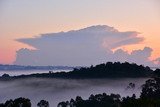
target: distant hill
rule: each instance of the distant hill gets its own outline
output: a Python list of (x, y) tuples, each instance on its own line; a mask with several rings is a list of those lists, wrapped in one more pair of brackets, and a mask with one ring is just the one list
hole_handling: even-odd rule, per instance
[[(62, 78), (73, 79), (96, 78), (132, 78), (147, 77), (151, 77), (153, 73), (153, 69), (152, 71), (149, 67), (143, 67), (145, 66), (135, 64), (133, 63), (131, 64), (127, 62), (123, 63), (118, 62), (112, 63), (113, 62), (109, 62), (101, 64), (94, 66), (88, 67), (74, 68), (72, 71), (68, 72), (59, 72), (55, 73), (51, 72), (47, 73), (37, 74), (25, 75), (10, 77), (11, 78), (17, 79), (20, 78), (26, 78), (30, 77), (45, 78)], [(9, 78), (8, 75), (7, 78)]]
[(113, 62), (108, 62), (106, 63), (100, 64), (95, 66), (87, 67), (83, 67), (79, 69), (75, 68), (73, 71), (65, 73), (54, 73), (54, 76), (57, 77), (74, 78), (115, 78), (132, 77), (146, 77), (151, 76), (152, 72), (153, 74), (153, 70), (152, 70), (148, 67), (149, 66), (145, 67), (142, 65), (138, 65), (134, 63), (131, 64), (127, 62), (123, 63), (118, 62), (112, 63)]
[(59, 70), (67, 70), (65, 69), (69, 70), (73, 70), (74, 67), (64, 66), (28, 66), (14, 65), (4, 65), (0, 64), (0, 71), (4, 70), (2, 71), (16, 70), (56, 70), (54, 69)]

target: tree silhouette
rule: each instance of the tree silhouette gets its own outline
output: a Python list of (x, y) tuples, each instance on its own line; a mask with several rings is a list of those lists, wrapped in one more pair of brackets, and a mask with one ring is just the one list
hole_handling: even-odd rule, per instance
[(10, 76), (10, 75), (5, 73), (5, 74), (2, 75), (2, 78), (9, 78)]
[(29, 99), (23, 98), (18, 98), (14, 100), (13, 103), (13, 107), (31, 107), (31, 103)]
[(37, 105), (39, 107), (49, 107), (49, 102), (45, 100), (41, 100)]
[(160, 69), (156, 69), (153, 74), (154, 77), (160, 77)]
[(142, 92), (140, 97), (143, 98), (148, 98), (157, 99), (155, 98), (160, 99), (160, 78), (153, 78), (146, 81), (146, 82), (142, 87)]
[(12, 78), (16, 78), (16, 79), (20, 78), (31, 77), (39, 77), (56, 78), (72, 78), (76, 79), (87, 78), (119, 78), (130, 77), (134, 78), (141, 77), (151, 77), (151, 76), (153, 72), (149, 67), (145, 67), (141, 65), (138, 65), (134, 63), (130, 63), (126, 62), (125, 63), (115, 62), (106, 62), (108, 63), (103, 63), (95, 66), (87, 67), (76, 68), (73, 70), (69, 72), (64, 72), (48, 73), (38, 74), (24, 75), (12, 77)]

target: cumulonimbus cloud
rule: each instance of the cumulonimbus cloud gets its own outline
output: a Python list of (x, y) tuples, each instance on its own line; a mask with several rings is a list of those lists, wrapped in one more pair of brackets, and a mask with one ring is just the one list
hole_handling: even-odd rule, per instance
[(160, 65), (160, 56), (159, 58), (157, 58), (153, 61), (157, 64)]
[[(53, 33), (47, 34), (43, 34), (39, 36), (34, 38), (30, 38), (18, 39), (17, 41), (31, 46), (35, 48), (35, 50), (23, 49), (18, 50), (17, 53), (17, 57), (15, 63), (15, 64), (28, 65), (58, 65), (79, 66), (85, 66), (93, 64), (93, 65), (96, 64), (109, 61), (126, 61), (135, 62), (141, 64), (148, 64), (150, 63), (148, 58), (150, 57), (152, 50), (151, 48), (147, 47), (146, 47), (142, 50), (135, 50), (130, 54), (122, 50), (116, 50), (114, 53), (112, 50), (120, 47), (128, 45), (141, 43), (144, 39), (143, 37), (140, 37), (138, 32), (131, 31), (121, 32), (116, 29), (115, 28), (104, 25), (96, 25), (98, 26), (93, 26), (85, 28), (78, 30), (74, 30), (66, 32)], [(144, 55), (141, 54), (146, 54)]]

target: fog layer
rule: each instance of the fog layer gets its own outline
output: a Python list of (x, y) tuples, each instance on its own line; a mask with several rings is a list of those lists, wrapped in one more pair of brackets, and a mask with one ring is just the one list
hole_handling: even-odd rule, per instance
[[(62, 101), (71, 100), (69, 99), (74, 98), (77, 96), (83, 96), (81, 97), (85, 99), (87, 98), (91, 95), (89, 94), (95, 94), (102, 93), (104, 92), (108, 94), (113, 93), (117, 94), (117, 93), (123, 96), (132, 95), (134, 92), (137, 96), (140, 94), (141, 86), (144, 82), (146, 80), (145, 78), (133, 79), (92, 79), (88, 80), (86, 79), (82, 80), (56, 79), (46, 79), (28, 78), (30, 79), (25, 79), (10, 81), (0, 81), (0, 103), (3, 102), (4, 102), (9, 99), (12, 99), (20, 97), (25, 97), (31, 99), (32, 103), (32, 107), (36, 107), (37, 102), (43, 99), (49, 101), (51, 107), (56, 107), (57, 103)], [(126, 89), (127, 85), (131, 82), (132, 82), (136, 84), (136, 88), (127, 90)]]

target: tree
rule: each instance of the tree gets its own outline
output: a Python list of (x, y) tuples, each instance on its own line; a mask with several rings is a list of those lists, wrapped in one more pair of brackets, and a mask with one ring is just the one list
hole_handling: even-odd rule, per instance
[(2, 78), (9, 78), (10, 76), (10, 75), (5, 73), (5, 74), (2, 75)]
[(0, 103), (0, 107), (4, 107), (6, 106), (2, 103)]
[(10, 107), (31, 107), (31, 103), (29, 99), (24, 98), (20, 97), (22, 98), (18, 98), (13, 101), (13, 106)]
[(160, 77), (160, 69), (156, 69), (153, 74), (155, 77)]
[(135, 89), (135, 83), (129, 83), (129, 84), (126, 89), (128, 90), (129, 89)]
[(65, 102), (60, 102), (57, 107), (67, 107), (67, 103)]
[(41, 100), (37, 105), (39, 107), (49, 107), (49, 102), (45, 100)]
[(142, 87), (142, 92), (140, 97), (143, 98), (159, 99), (160, 99), (160, 78), (152, 78), (154, 79), (150, 79), (146, 81), (146, 82)]
[(4, 107), (13, 107), (14, 103), (14, 101), (13, 100), (9, 100), (7, 101), (6, 101), (4, 105), (6, 106)]

